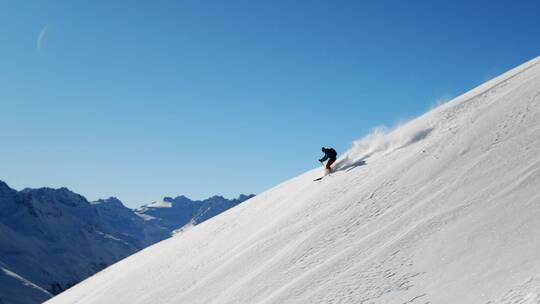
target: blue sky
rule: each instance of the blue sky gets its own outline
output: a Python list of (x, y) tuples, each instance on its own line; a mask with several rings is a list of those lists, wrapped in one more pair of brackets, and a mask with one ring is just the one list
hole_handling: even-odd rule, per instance
[(244, 193), (258, 193), (280, 182), (317, 166), (321, 146), (332, 146), (341, 152), (376, 125), (389, 125), (418, 116), (439, 100), (456, 96), (513, 67), (539, 55), (540, 1), (302, 1), (24, 1), (0, 1), (0, 143), (0, 178), (16, 189), (27, 187), (67, 187), (91, 199), (116, 196), (132, 207), (164, 197), (183, 194), (197, 199), (218, 193), (229, 197)]

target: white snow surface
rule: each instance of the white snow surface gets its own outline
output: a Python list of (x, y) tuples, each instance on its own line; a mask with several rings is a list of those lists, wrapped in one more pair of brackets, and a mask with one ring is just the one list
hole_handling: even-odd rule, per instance
[(148, 205), (148, 207), (157, 208), (170, 208), (172, 207), (172, 203), (170, 202), (160, 201), (156, 201)]
[(450, 303), (454, 304), (479, 303), (540, 303), (540, 56), (390, 132), (377, 132), (355, 143), (336, 166), (341, 169), (317, 182), (312, 181), (323, 174), (322, 169), (315, 169), (285, 182), (214, 218), (146, 249), (115, 264), (47, 302), (51, 304), (134, 303), (247, 303)]

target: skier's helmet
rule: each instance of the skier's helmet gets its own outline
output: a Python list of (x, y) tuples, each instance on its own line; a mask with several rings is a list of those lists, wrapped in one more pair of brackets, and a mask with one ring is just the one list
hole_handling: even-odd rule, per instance
[(321, 150), (322, 151), (324, 152), (326, 149), (325, 147), (322, 147)]

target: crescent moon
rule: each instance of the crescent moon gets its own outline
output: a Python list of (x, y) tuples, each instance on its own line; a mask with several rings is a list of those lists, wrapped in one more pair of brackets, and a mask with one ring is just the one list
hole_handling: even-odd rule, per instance
[(41, 30), (38, 36), (36, 43), (36, 48), (38, 52), (39, 53), (40, 53), (43, 46), (44, 37), (45, 37), (48, 31), (49, 27), (49, 25), (45, 25)]

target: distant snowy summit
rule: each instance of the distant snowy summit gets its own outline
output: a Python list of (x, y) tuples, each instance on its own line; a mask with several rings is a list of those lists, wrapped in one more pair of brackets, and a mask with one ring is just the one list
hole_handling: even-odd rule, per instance
[(232, 199), (227, 199), (221, 196), (214, 196), (204, 200), (192, 200), (184, 196), (177, 196), (176, 198), (166, 197), (161, 201), (157, 201), (139, 208), (134, 211), (145, 220), (154, 224), (163, 229), (170, 231), (174, 231), (189, 224), (195, 225), (203, 222), (241, 203), (255, 196), (242, 194), (238, 198)]
[(165, 198), (164, 202), (170, 202), (170, 208), (161, 208), (159, 212), (153, 212), (158, 208), (154, 203), (143, 206), (135, 211), (124, 206), (121, 201), (113, 197), (106, 199), (90, 202), (84, 197), (65, 188), (56, 189), (48, 188), (16, 190), (12, 189), (5, 183), (0, 180), (0, 303), (19, 303), (23, 304), (40, 303), (114, 263), (150, 245), (167, 238), (176, 230), (188, 223), (198, 224), (252, 197), (243, 195), (236, 199), (230, 200), (217, 196), (201, 201), (192, 201), (183, 196), (173, 199)]

